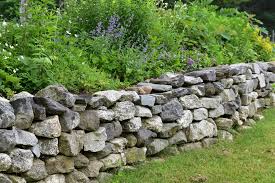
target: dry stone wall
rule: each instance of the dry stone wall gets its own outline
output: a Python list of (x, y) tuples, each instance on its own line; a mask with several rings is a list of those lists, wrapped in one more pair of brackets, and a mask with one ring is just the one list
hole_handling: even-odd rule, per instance
[(183, 74), (168, 73), (160, 77), (140, 83), (126, 91), (99, 91), (90, 96), (72, 94), (62, 86), (53, 84), (33, 95), (23, 91), (9, 100), (0, 97), (0, 183), (21, 183), (28, 182), (51, 183), (90, 183), (103, 182), (110, 177), (114, 171), (126, 165), (133, 165), (145, 161), (147, 157), (157, 155), (163, 152), (172, 153), (172, 154), (198, 148), (207, 147), (216, 142), (218, 138), (229, 140), (233, 140), (232, 132), (244, 130), (250, 128), (255, 122), (253, 118), (260, 118), (257, 112), (266, 107), (275, 105), (275, 95), (272, 91), (271, 85), (275, 80), (275, 67), (267, 63), (255, 63), (251, 64), (238, 64), (227, 66), (221, 66)]

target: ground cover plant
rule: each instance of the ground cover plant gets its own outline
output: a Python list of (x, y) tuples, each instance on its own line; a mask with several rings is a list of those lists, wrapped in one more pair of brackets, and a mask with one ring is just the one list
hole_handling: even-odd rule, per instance
[(171, 157), (167, 158), (163, 161), (157, 161), (138, 166), (136, 170), (120, 172), (115, 176), (111, 182), (118, 183), (137, 183), (141, 182), (148, 183), (180, 183), (199, 182), (215, 183), (223, 183), (227, 182), (234, 183), (271, 183), (275, 181), (274, 177), (275, 173), (275, 132), (275, 114), (274, 116), (275, 109), (269, 109), (264, 112), (265, 119), (259, 122), (251, 129), (236, 136), (234, 143), (222, 141), (208, 149), (195, 150), (187, 152)]
[[(177, 3), (174, 9), (168, 9), (166, 4), (153, 0), (116, 0), (112, 1), (100, 0), (67, 0), (62, 8), (57, 6), (54, 0), (29, 0), (25, 6), (27, 10), (25, 14), (20, 14), (13, 19), (2, 18), (0, 25), (0, 93), (5, 96), (10, 96), (14, 93), (23, 90), (34, 92), (50, 84), (57, 83), (62, 84), (72, 91), (77, 92), (92, 92), (96, 90), (123, 88), (148, 78), (157, 76), (168, 71), (177, 71), (195, 69), (203, 67), (242, 62), (251, 62), (259, 60), (269, 61), (274, 53), (274, 47), (268, 38), (264, 37), (256, 19), (244, 12), (240, 12), (235, 9), (222, 9), (212, 5), (210, 0), (198, 0), (188, 4)], [(19, 21), (24, 16), (24, 23)], [(13, 9), (8, 11), (17, 12)]]

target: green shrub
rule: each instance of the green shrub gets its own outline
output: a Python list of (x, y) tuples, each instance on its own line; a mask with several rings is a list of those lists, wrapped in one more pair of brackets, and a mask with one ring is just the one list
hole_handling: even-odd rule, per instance
[(210, 0), (198, 0), (190, 4), (177, 3), (174, 9), (166, 9), (164, 4), (155, 5), (155, 0), (116, 0), (112, 1), (102, 0), (87, 0), (83, 1), (71, 0), (66, 1), (65, 9), (61, 11), (56, 7), (52, 0), (29, 0), (27, 21), (23, 25), (19, 25), (16, 21), (4, 22), (0, 23), (0, 93), (11, 95), (15, 92), (22, 90), (34, 92), (50, 84), (57, 83), (63, 84), (70, 90), (77, 92), (91, 92), (98, 90), (125, 87), (151, 77), (156, 77), (165, 72), (170, 71), (191, 70), (203, 67), (242, 62), (250, 62), (258, 60), (268, 60), (272, 57), (274, 47), (269, 40), (261, 35), (261, 28), (257, 26), (257, 21), (252, 16), (234, 9), (219, 9), (215, 6), (209, 5)]

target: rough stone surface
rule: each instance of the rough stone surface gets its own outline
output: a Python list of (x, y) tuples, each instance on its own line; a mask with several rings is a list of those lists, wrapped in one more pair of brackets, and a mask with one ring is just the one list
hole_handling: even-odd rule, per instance
[(127, 134), (125, 137), (127, 140), (127, 145), (125, 146), (130, 147), (134, 147), (137, 143), (137, 139), (135, 135), (131, 134)]
[(97, 130), (99, 128), (100, 120), (96, 112), (92, 110), (85, 110), (87, 111), (80, 112), (80, 121), (79, 128), (84, 129), (82, 130), (92, 131)]
[(56, 138), (52, 139), (40, 139), (38, 145), (39, 143), (39, 149), (41, 154), (46, 155), (55, 156), (59, 153), (58, 144), (58, 139)]
[(158, 135), (159, 137), (163, 138), (167, 138), (171, 137), (177, 133), (177, 130), (178, 132), (181, 128), (181, 126), (177, 123), (164, 123), (161, 131)]
[(192, 123), (188, 129), (187, 134), (188, 140), (191, 141), (195, 141), (200, 140), (206, 137), (213, 137), (217, 135), (217, 129), (216, 125), (205, 120), (200, 121), (202, 122), (196, 123)]
[(44, 181), (46, 182), (44, 183), (66, 183), (65, 178), (66, 177), (62, 174), (53, 174), (55, 175), (51, 175), (47, 177)]
[(145, 147), (141, 148), (139, 148), (133, 147), (135, 148), (130, 148), (126, 149), (125, 155), (126, 157), (127, 164), (131, 164), (144, 161), (146, 160), (146, 153), (147, 149)]
[(151, 110), (145, 107), (140, 106), (136, 106), (136, 109), (135, 116), (140, 117), (152, 117), (152, 115)]
[(219, 118), (215, 120), (216, 124), (218, 129), (227, 130), (231, 129), (234, 123), (233, 120), (226, 118)]
[(43, 179), (47, 177), (47, 172), (45, 164), (42, 160), (36, 159), (33, 162), (33, 164), (30, 170), (24, 174), (25, 179), (30, 182), (33, 181), (38, 181)]
[(84, 173), (88, 178), (93, 178), (98, 176), (99, 174), (100, 169), (105, 165), (100, 161), (96, 160), (92, 160), (94, 161), (90, 161), (87, 167), (80, 169), (80, 172)]
[(227, 89), (223, 90), (220, 94), (221, 97), (223, 102), (227, 102), (234, 101), (236, 96), (236, 95), (232, 89)]
[(193, 119), (193, 115), (191, 111), (189, 110), (185, 110), (184, 109), (183, 114), (180, 119), (177, 120), (177, 123), (181, 125), (182, 128), (186, 128), (192, 123)]
[(61, 127), (61, 128), (63, 132), (68, 132), (72, 130), (77, 127), (80, 123), (80, 116), (78, 112), (75, 112), (70, 110), (66, 110), (66, 112), (60, 116), (59, 115), (59, 120)]
[(11, 104), (14, 110), (15, 116), (15, 126), (18, 128), (22, 129), (26, 129), (30, 127), (34, 118), (34, 115), (32, 107), (32, 102), (33, 102), (32, 98), (20, 98), (22, 99), (18, 99), (11, 102)]
[(89, 179), (84, 173), (77, 170), (74, 170), (74, 171), (65, 176), (66, 183), (90, 183), (90, 180)]
[(75, 133), (70, 134), (66, 133), (62, 133), (59, 139), (59, 149), (60, 153), (61, 153), (67, 156), (76, 156), (81, 151), (82, 147), (80, 144), (84, 144), (83, 143), (77, 134)]
[(168, 140), (160, 139), (154, 139), (151, 143), (146, 146), (147, 148), (147, 155), (150, 155), (148, 156), (156, 154), (160, 152), (168, 146), (169, 144)]
[(128, 101), (124, 101), (126, 102), (120, 102), (116, 103), (116, 104), (113, 110), (114, 110), (116, 117), (119, 121), (122, 121), (130, 119), (134, 117), (135, 115), (135, 107), (133, 103)]
[(154, 117), (143, 120), (142, 125), (144, 128), (157, 132), (161, 132), (163, 125), (163, 123), (161, 117), (157, 116), (152, 116)]
[(101, 91), (94, 93), (94, 96), (99, 96), (104, 98), (104, 102), (106, 106), (107, 104), (107, 107), (112, 105), (120, 99), (122, 95), (119, 91), (112, 90), (108, 90), (106, 91)]
[(112, 149), (114, 153), (122, 153), (126, 146), (128, 142), (126, 138), (120, 137), (121, 138), (116, 138), (111, 140), (110, 142), (112, 145)]
[(17, 99), (26, 98), (31, 98), (35, 96), (25, 91), (23, 91), (21, 92), (16, 94), (11, 97), (10, 100), (11, 102), (17, 100)]
[(10, 180), (12, 179), (9, 179), (9, 177), (7, 175), (0, 173), (0, 182), (3, 183), (14, 183)]
[(194, 85), (200, 83), (204, 82), (203, 81), (200, 77), (184, 76), (184, 83), (188, 85)]
[(198, 108), (200, 109), (195, 109), (193, 112), (193, 119), (197, 121), (200, 121), (208, 118), (208, 113), (207, 109), (203, 108)]
[(173, 136), (168, 139), (170, 145), (179, 144), (185, 143), (187, 142), (187, 138), (185, 133), (182, 131), (177, 132), (174, 136)]
[(14, 110), (10, 103), (7, 101), (3, 101), (5, 100), (1, 101), (0, 99), (0, 128), (6, 128), (10, 127), (15, 124), (15, 119)]
[(19, 145), (30, 146), (34, 146), (38, 143), (38, 139), (37, 138), (34, 134), (27, 131), (22, 130), (15, 128), (14, 127), (15, 134), (16, 144)]
[(73, 158), (60, 155), (57, 155), (57, 156), (47, 159), (45, 163), (46, 163), (46, 169), (49, 175), (50, 174), (65, 173), (69, 173), (73, 171), (74, 169), (74, 162)]
[(157, 84), (149, 83), (140, 83), (136, 86), (147, 86), (151, 87), (153, 91), (159, 92), (163, 92), (172, 90), (172, 86), (170, 85)]
[(140, 104), (143, 106), (153, 107), (155, 103), (156, 99), (154, 96), (150, 95), (141, 95), (140, 98)]
[(9, 177), (9, 178), (12, 182), (13, 183), (27, 183), (27, 181), (23, 178), (18, 176), (12, 175), (7, 176)]
[(107, 140), (110, 140), (116, 137), (119, 137), (121, 135), (122, 131), (123, 130), (121, 125), (120, 122), (116, 121), (115, 122), (109, 123), (104, 123), (100, 125), (100, 126), (105, 128), (107, 136)]
[(59, 122), (59, 119), (57, 115), (54, 116), (50, 117), (49, 117), (45, 120), (41, 122), (33, 123), (30, 129), (30, 131), (34, 133), (36, 136), (50, 138), (55, 138), (60, 136), (61, 134), (61, 126)]
[(11, 164), (10, 171), (14, 173), (20, 173), (25, 172), (31, 169), (31, 168), (33, 164), (33, 159), (34, 157), (31, 151), (30, 150), (20, 149), (15, 149), (10, 152)]
[(195, 92), (193, 93), (199, 96), (204, 96), (206, 93), (206, 88), (204, 84), (199, 84), (201, 85), (195, 85), (191, 86), (191, 89)]
[(74, 157), (74, 164), (75, 168), (79, 168), (78, 169), (86, 167), (89, 165), (89, 159), (85, 156), (84, 155), (79, 153), (78, 155)]
[(128, 132), (137, 132), (142, 126), (142, 122), (140, 117), (137, 117), (133, 118), (128, 121), (122, 123), (123, 131)]
[(124, 165), (124, 162), (121, 154), (111, 154), (106, 157), (100, 160), (103, 164), (103, 168), (102, 166), (101, 170), (107, 170), (107, 169), (119, 167)]
[(180, 152), (184, 152), (192, 150), (201, 149), (203, 147), (201, 142), (197, 142), (193, 143), (190, 143), (179, 146), (178, 149)]
[(201, 108), (202, 106), (201, 100), (195, 95), (191, 94), (193, 95), (187, 95), (183, 97), (180, 98), (180, 101), (182, 105), (185, 109), (192, 109)]
[(38, 105), (34, 103), (33, 102), (32, 107), (34, 115), (34, 120), (41, 121), (46, 119), (46, 108), (42, 106)]
[(14, 130), (10, 130), (0, 129), (0, 152), (4, 152), (9, 151), (14, 147), (15, 147), (16, 143), (16, 131)]
[(202, 81), (215, 81), (216, 79), (216, 71), (213, 69), (204, 69), (206, 70), (194, 71), (187, 74), (187, 75), (191, 76), (200, 77), (202, 79), (204, 80)]
[(101, 121), (105, 122), (106, 121), (112, 121), (115, 117), (115, 113), (111, 110), (97, 110), (95, 111), (97, 115), (100, 120)]
[(172, 122), (170, 121), (175, 121), (180, 118), (183, 114), (183, 110), (182, 106), (178, 100), (177, 99), (173, 99), (162, 107), (161, 117), (163, 121)]
[(97, 130), (98, 131), (87, 133), (85, 134), (84, 139), (84, 151), (97, 152), (102, 150), (105, 146), (105, 141), (107, 140), (107, 136), (105, 128), (101, 127)]
[(64, 113), (65, 111), (66, 113), (67, 108), (62, 105), (59, 103), (49, 98), (39, 97), (34, 97), (33, 99), (35, 103), (39, 105), (40, 106), (45, 107), (47, 115), (59, 115)]
[(216, 97), (210, 98), (209, 98), (204, 97), (200, 99), (201, 105), (203, 108), (209, 109), (213, 109), (218, 108), (221, 103), (221, 98)]
[(219, 105), (219, 107), (215, 109), (209, 110), (209, 114), (208, 112), (210, 118), (216, 118), (221, 116), (225, 114), (224, 106), (223, 105)]
[(2, 153), (0, 153), (0, 172), (6, 171), (11, 167), (12, 161), (10, 157), (6, 154)]

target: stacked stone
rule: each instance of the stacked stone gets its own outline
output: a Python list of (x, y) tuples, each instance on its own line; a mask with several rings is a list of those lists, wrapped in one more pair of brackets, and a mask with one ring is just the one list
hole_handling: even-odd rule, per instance
[(208, 147), (217, 141), (217, 137), (228, 140), (233, 140), (233, 132), (250, 128), (255, 124), (254, 117), (261, 118), (257, 113), (261, 109), (270, 106), (275, 106), (275, 95), (272, 91), (271, 84), (275, 82), (275, 67), (267, 63), (254, 63), (252, 64), (236, 64), (228, 66), (221, 66), (188, 73), (168, 73), (158, 78), (148, 80), (126, 91), (118, 91), (112, 90), (96, 92), (91, 96), (70, 94), (67, 89), (60, 85), (51, 85), (40, 91), (34, 96), (26, 92), (22, 92), (14, 96), (10, 101), (0, 97), (0, 172), (0, 182), (11, 183), (37, 182), (42, 183), (89, 183), (103, 182), (110, 178), (113, 172), (127, 165), (133, 165), (145, 161), (147, 156), (153, 156), (163, 152), (172, 154), (197, 148)]

